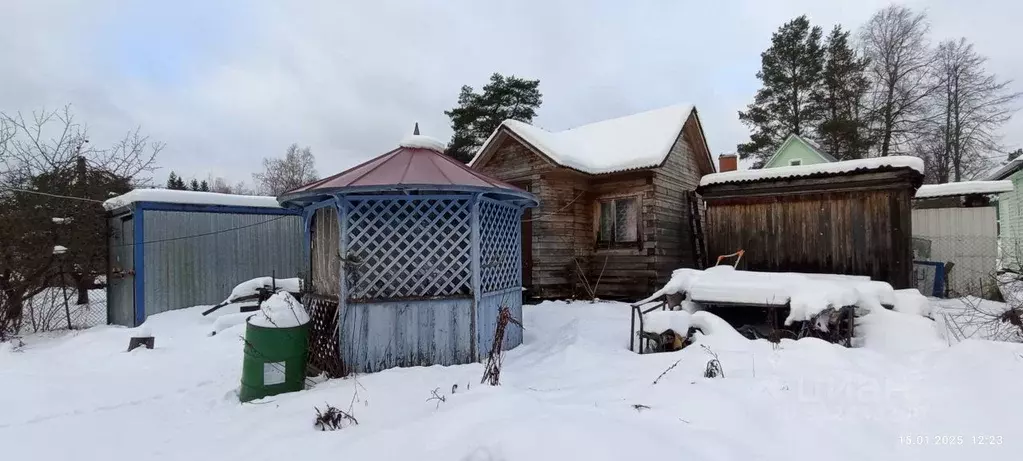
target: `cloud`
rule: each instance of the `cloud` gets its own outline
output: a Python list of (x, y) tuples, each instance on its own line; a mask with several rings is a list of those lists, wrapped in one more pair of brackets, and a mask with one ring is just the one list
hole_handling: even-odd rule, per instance
[[(493, 71), (540, 79), (545, 100), (536, 123), (554, 130), (685, 101), (697, 104), (713, 151), (730, 151), (749, 135), (736, 116), (756, 92), (759, 57), (778, 25), (802, 13), (827, 29), (837, 23), (854, 29), (886, 0), (848, 2), (725, 0), (714, 2), (564, 2), (384, 1), (364, 2), (186, 1), (153, 3), (122, 0), (61, 1), (44, 0), (5, 6), (6, 25), (0, 31), (6, 59), (0, 61), (0, 111), (26, 111), (72, 103), (80, 118), (88, 122), (97, 143), (108, 142), (136, 125), (169, 145), (160, 161), (164, 175), (172, 169), (185, 176), (210, 174), (247, 181), (262, 157), (280, 155), (291, 142), (312, 146), (321, 174), (333, 173), (388, 150), (418, 121), (424, 132), (445, 140), (451, 132), (443, 112), (454, 104), (461, 85), (482, 86)], [(975, 0), (968, 9), (952, 0), (911, 3), (931, 14), (934, 39), (963, 35), (976, 43), (978, 50), (991, 57), (991, 69), (1006, 78), (1023, 76), (1020, 52), (1006, 39), (1023, 7), (1011, 1)], [(1006, 127), (1006, 144), (1023, 145), (1023, 124), (1017, 118)]]

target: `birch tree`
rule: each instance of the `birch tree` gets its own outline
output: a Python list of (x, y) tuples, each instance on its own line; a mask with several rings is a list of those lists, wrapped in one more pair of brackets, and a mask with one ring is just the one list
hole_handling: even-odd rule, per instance
[(859, 32), (863, 55), (870, 61), (866, 71), (871, 83), (868, 99), (873, 136), (877, 143), (879, 156), (886, 156), (894, 153), (919, 134), (928, 116), (926, 102), (936, 87), (931, 74), (933, 55), (929, 50), (927, 38), (929, 24), (925, 15), (899, 5), (891, 5), (874, 14)]
[(933, 180), (937, 182), (960, 181), (987, 167), (989, 155), (1000, 151), (998, 129), (1009, 120), (1018, 108), (1017, 103), (1021, 94), (1011, 90), (1012, 80), (1001, 80), (985, 69), (987, 59), (975, 51), (973, 46), (965, 38), (943, 41), (937, 48), (933, 62), (933, 72), (938, 81), (938, 86), (931, 99), (935, 114), (928, 126), (925, 153), (934, 157), (928, 162), (932, 169)]

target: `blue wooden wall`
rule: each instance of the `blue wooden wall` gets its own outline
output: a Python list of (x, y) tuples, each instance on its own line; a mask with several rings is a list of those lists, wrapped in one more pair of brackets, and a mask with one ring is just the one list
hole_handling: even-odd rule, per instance
[[(521, 287), (515, 287), (501, 292), (496, 292), (487, 294), (481, 297), (477, 310), (477, 350), (480, 360), (485, 359), (489, 353), (493, 342), (500, 307), (509, 307), (512, 317), (521, 321), (522, 317), (522, 294)], [(523, 339), (523, 329), (516, 325), (508, 325), (505, 330), (505, 335), (502, 350), (508, 350), (522, 344)]]
[[(395, 367), (462, 364), (484, 359), (491, 349), (500, 307), (509, 307), (514, 318), (522, 319), (521, 288), (520, 206), (475, 195), (450, 193), (443, 195), (352, 196), (329, 201), (338, 205), (340, 226), (339, 252), (347, 262), (342, 264), (336, 277), (341, 282), (339, 316), (339, 338), (342, 358), (351, 371), (358, 373), (374, 372)], [(505, 331), (504, 350), (522, 344), (522, 329), (510, 324)], [(307, 209), (307, 221), (313, 214)]]
[(342, 358), (353, 371), (359, 373), (374, 372), (394, 367), (465, 364), (474, 361), (472, 330), (472, 317), (473, 299), (466, 298), (362, 303), (349, 303), (340, 310), (340, 337)]

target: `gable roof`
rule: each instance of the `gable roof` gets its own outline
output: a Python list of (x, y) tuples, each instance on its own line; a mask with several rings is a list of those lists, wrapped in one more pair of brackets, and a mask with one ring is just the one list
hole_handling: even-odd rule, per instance
[(831, 155), (823, 151), (821, 147), (816, 143), (797, 134), (791, 133), (776, 151), (764, 164), (765, 167), (770, 164), (779, 156), (781, 152), (794, 142), (800, 142), (807, 146), (809, 150), (817, 155), (826, 162), (835, 162), (838, 160)]
[(1009, 162), (990, 175), (987, 179), (990, 180), (1002, 180), (1007, 178), (1016, 172), (1023, 168), (1023, 157), (1019, 157)]
[[(703, 133), (695, 107), (690, 104), (679, 104), (623, 117), (601, 121), (558, 132), (550, 132), (538, 127), (515, 120), (505, 120), (487, 140), (468, 164), (473, 167), (483, 160), (500, 133), (509, 133), (555, 164), (590, 174), (602, 174), (656, 167), (662, 165), (690, 116), (694, 116), (702, 137)], [(706, 139), (702, 139), (708, 162), (712, 171), (714, 163), (706, 145)]]

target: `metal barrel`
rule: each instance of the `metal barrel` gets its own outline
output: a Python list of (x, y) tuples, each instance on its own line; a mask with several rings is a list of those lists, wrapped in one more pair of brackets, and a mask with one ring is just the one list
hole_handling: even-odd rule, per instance
[(246, 329), (242, 375), (239, 395), (240, 401), (245, 402), (260, 398), (304, 389), (304, 382), (306, 371), (310, 322), (295, 327), (281, 328), (270, 328), (257, 326), (247, 322)]

